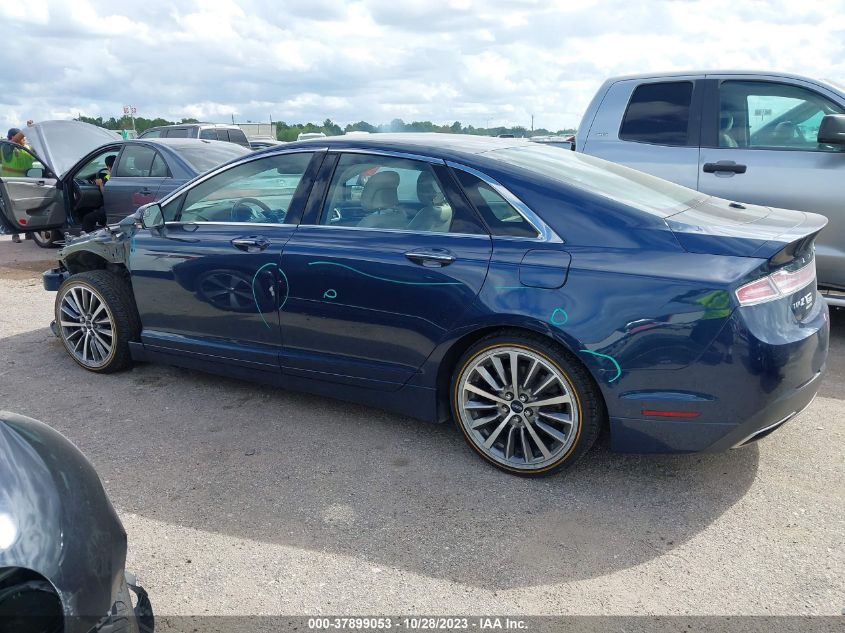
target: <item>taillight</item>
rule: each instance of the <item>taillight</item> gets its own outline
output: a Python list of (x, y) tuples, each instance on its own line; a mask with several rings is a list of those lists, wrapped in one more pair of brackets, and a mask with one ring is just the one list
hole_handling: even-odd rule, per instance
[(737, 298), (741, 306), (754, 305), (774, 300), (791, 294), (815, 281), (816, 276), (815, 261), (811, 260), (808, 264), (797, 270), (792, 271), (780, 270), (772, 274), (739, 287), (735, 292)]

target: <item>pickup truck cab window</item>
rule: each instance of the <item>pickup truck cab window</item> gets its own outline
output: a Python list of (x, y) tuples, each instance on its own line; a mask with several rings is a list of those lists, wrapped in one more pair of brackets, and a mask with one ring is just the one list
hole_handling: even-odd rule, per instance
[(842, 146), (822, 145), (817, 142), (818, 132), (823, 117), (828, 114), (843, 114), (843, 108), (813, 91), (796, 85), (763, 81), (723, 81), (720, 87), (719, 96), (720, 111), (719, 148), (752, 148), (815, 151), (842, 151)]
[(682, 146), (687, 145), (693, 87), (692, 81), (665, 82), (648, 83), (637, 86), (632, 95), (622, 121), (618, 137), (624, 140), (674, 146)]

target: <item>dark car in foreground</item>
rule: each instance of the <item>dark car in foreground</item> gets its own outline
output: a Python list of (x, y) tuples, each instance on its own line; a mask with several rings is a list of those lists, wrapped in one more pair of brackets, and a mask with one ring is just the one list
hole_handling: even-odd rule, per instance
[(522, 140), (423, 134), (320, 139), (257, 152), (206, 174), (112, 228), (73, 242), (60, 251), (60, 267), (44, 274), (45, 288), (56, 291), (54, 330), (77, 363), (94, 372), (118, 371), (134, 360), (165, 362), (369, 404), (430, 421), (455, 420), (470, 446), (494, 465), (519, 475), (554, 473), (586, 452), (606, 425), (614, 450), (688, 452), (726, 449), (754, 441), (786, 422), (809, 404), (818, 389), (828, 350), (828, 309), (816, 291), (813, 242), (826, 220), (815, 214), (729, 203), (602, 160)]
[[(14, 215), (18, 224), (26, 226), (39, 246), (48, 247), (63, 239), (62, 230), (79, 228), (82, 217), (89, 212), (105, 206), (107, 222), (116, 222), (137, 210), (139, 206), (160, 199), (189, 180), (231, 159), (246, 154), (250, 150), (230, 143), (183, 139), (123, 140), (115, 132), (77, 121), (43, 121), (27, 128), (27, 139), (32, 146), (32, 150), (20, 149), (32, 155), (33, 167), (24, 175), (9, 176), (0, 172), (0, 203)], [(116, 156), (111, 175), (101, 190), (95, 182), (107, 173), (105, 160), (109, 156)], [(54, 229), (56, 216), (67, 218), (61, 226)]]
[[(153, 633), (153, 612), (146, 593), (124, 569), (127, 547), (126, 534), (92, 465), (70, 441), (49, 426), (27, 417), (0, 411), (0, 587), (0, 630), (4, 633)], [(136, 595), (134, 607), (131, 593)]]

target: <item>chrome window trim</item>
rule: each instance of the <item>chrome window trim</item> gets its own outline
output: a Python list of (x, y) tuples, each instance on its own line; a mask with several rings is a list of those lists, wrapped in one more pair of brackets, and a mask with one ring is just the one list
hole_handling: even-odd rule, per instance
[(485, 182), (507, 201), (526, 222), (530, 224), (538, 233), (538, 237), (510, 236), (504, 236), (490, 235), (494, 239), (503, 239), (525, 241), (536, 241), (554, 243), (563, 243), (564, 241), (535, 213), (515, 195), (495, 180), (482, 172), (462, 164), (447, 160), (445, 164), (451, 168), (461, 170), (474, 176)]
[(338, 226), (319, 224), (299, 224), (298, 228), (310, 228), (359, 231), (372, 231), (407, 234), (420, 235), (457, 236), (464, 237), (483, 238), (489, 241), (493, 237), (487, 233), (479, 233), (471, 234), (450, 232), (424, 231), (405, 229), (398, 229), (371, 227), (347, 226)]
[(378, 149), (356, 148), (342, 148), (332, 147), (327, 152), (331, 154), (365, 154), (377, 156), (385, 156), (404, 159), (413, 160), (434, 164), (445, 165), (446, 161), (440, 158), (436, 158), (412, 153)]
[(291, 224), (269, 223), (230, 222), (216, 221), (205, 221), (201, 220), (197, 221), (183, 221), (166, 221), (163, 225), (168, 226), (203, 225), (204, 226), (210, 225), (215, 226), (240, 226), (263, 227), (285, 227), (293, 229), (297, 228), (298, 225)]
[(304, 148), (282, 149), (267, 153), (263, 153), (257, 156), (252, 153), (248, 153), (234, 163), (227, 163), (217, 167), (189, 181), (186, 186), (178, 188), (157, 202), (162, 208), (176, 198), (184, 194), (200, 184), (215, 176), (228, 170), (250, 162), (274, 156), (299, 153), (313, 153), (325, 152), (329, 149), (326, 147)]

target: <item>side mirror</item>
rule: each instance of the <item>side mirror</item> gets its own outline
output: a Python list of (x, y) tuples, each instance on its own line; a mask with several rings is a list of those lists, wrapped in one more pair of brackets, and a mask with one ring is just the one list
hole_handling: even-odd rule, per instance
[(821, 144), (838, 145), (845, 145), (845, 114), (831, 114), (823, 117), (818, 133), (817, 142)]
[(152, 203), (142, 208), (141, 215), (141, 223), (144, 229), (152, 229), (164, 227), (164, 222), (163, 213), (160, 205), (156, 203)]

